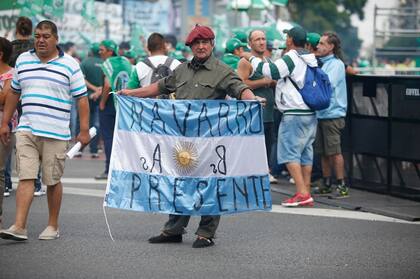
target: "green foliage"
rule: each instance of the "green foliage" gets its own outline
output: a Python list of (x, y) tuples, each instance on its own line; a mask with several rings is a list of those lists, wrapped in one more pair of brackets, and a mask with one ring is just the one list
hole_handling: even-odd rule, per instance
[(292, 16), (292, 20), (299, 24), (310, 32), (316, 32), (321, 34), (326, 31), (333, 31), (337, 33), (341, 39), (344, 56), (350, 61), (354, 59), (358, 56), (361, 44), (361, 40), (357, 36), (357, 28), (351, 25), (351, 21), (350, 17), (354, 14), (358, 16), (361, 20), (364, 17), (363, 10), (367, 0), (319, 0), (315, 1), (299, 0), (289, 0), (289, 10)]

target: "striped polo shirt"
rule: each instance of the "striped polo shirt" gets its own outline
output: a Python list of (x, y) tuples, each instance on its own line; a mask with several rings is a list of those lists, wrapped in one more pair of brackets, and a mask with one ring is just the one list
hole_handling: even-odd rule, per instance
[(82, 72), (77, 61), (70, 56), (66, 54), (59, 48), (59, 55), (55, 58), (45, 63), (41, 62), (34, 49), (23, 53), (17, 58), (14, 75), (11, 86), (14, 91), (19, 94), (22, 104), (22, 114), (16, 131), (30, 131), (33, 135), (63, 140), (67, 140), (71, 139), (71, 135), (69, 127), (70, 115), (73, 98), (79, 98), (87, 95), (87, 90)]

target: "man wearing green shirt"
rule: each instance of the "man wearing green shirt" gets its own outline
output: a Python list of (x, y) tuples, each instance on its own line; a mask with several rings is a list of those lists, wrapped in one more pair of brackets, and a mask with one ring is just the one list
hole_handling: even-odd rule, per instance
[[(103, 76), (101, 68), (102, 60), (99, 55), (99, 43), (95, 43), (91, 45), (90, 50), (89, 56), (83, 60), (80, 67), (84, 75), (87, 87), (87, 91), (89, 100), (90, 114), (90, 120), (89, 127), (95, 126), (98, 131), (99, 127), (99, 99), (101, 95), (102, 91), (103, 81)], [(94, 137), (90, 143), (90, 152), (92, 158), (98, 158), (98, 137)]]
[[(266, 104), (263, 110), (264, 131), (267, 160), (270, 161), (271, 153), (271, 148), (273, 143), (274, 101), (274, 89), (276, 85), (276, 81), (265, 77), (260, 73), (253, 71), (251, 63), (245, 59), (241, 59), (239, 62), (237, 71), (239, 76), (253, 91), (255, 95), (266, 99)], [(251, 54), (256, 57), (258, 57), (263, 61), (268, 61), (264, 55), (267, 48), (266, 45), (266, 36), (264, 31), (256, 29), (250, 32), (248, 41), (251, 48)], [(270, 182), (276, 182), (275, 178), (270, 175)]]

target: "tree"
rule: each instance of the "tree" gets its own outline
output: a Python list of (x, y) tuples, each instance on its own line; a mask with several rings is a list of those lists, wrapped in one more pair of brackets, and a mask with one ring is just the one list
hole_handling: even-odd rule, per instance
[(337, 33), (341, 39), (343, 51), (346, 59), (350, 61), (354, 59), (358, 56), (362, 40), (361, 42), (357, 35), (357, 28), (352, 26), (350, 18), (352, 15), (356, 15), (362, 20), (364, 16), (363, 8), (368, 0), (319, 0), (315, 1), (299, 0), (289, 0), (289, 10), (291, 14), (292, 20), (299, 24), (310, 32), (316, 32), (321, 34), (326, 31), (333, 31)]

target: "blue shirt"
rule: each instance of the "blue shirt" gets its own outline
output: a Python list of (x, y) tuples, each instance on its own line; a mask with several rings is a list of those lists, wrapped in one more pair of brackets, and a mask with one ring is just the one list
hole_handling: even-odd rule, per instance
[(333, 91), (332, 93), (330, 106), (326, 109), (317, 112), (317, 119), (332, 119), (344, 117), (346, 116), (347, 106), (347, 92), (345, 71), (345, 67), (343, 62), (332, 54), (331, 55), (319, 58), (323, 64), (322, 69), (328, 76), (330, 80)]

